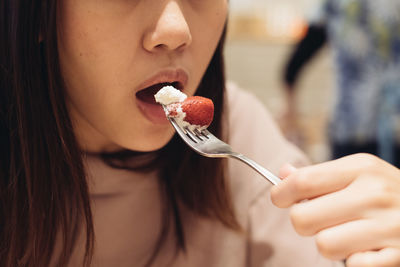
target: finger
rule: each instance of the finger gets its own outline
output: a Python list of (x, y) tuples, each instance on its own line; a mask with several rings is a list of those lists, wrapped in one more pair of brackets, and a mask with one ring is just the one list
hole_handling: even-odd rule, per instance
[(326, 257), (333, 260), (342, 260), (357, 252), (364, 251), (372, 251), (381, 249), (386, 246), (383, 244), (384, 240), (383, 235), (381, 232), (381, 226), (376, 220), (358, 220), (346, 223), (320, 231), (316, 236), (316, 243), (321, 254)]
[(375, 266), (384, 267), (396, 267), (400, 266), (400, 250), (395, 248), (387, 248), (377, 251), (372, 251), (362, 252), (356, 253), (352, 255), (347, 259), (346, 264), (347, 267), (377, 267)]
[(381, 164), (375, 157), (367, 155), (362, 154), (345, 157), (340, 159), (303, 168), (298, 169), (277, 185), (271, 188), (271, 198), (273, 203), (277, 206), (282, 208), (286, 208), (296, 203), (306, 199), (310, 199), (340, 190), (346, 187), (362, 173), (374, 168), (379, 164)]
[(353, 193), (353, 188), (349, 187), (349, 188), (325, 195), (315, 199), (299, 203), (293, 206), (290, 212), (292, 223), (297, 232), (301, 235), (307, 236), (311, 236), (324, 229), (354, 220), (360, 219), (365, 206), (365, 199), (369, 197), (364, 194)]
[(286, 164), (281, 168), (279, 172), (279, 176), (281, 179), (285, 179), (286, 178), (295, 171), (297, 170), (294, 166), (288, 163)]
[[(309, 200), (294, 205), (291, 210), (291, 216), (292, 222), (297, 232), (302, 235), (313, 235), (321, 230), (354, 220), (379, 218), (386, 225), (385, 229), (389, 232), (398, 236), (399, 231), (396, 222), (393, 226), (390, 222), (400, 219), (396, 206), (400, 205), (400, 200), (397, 191), (393, 193), (387, 190), (388, 186), (381, 186), (382, 181), (371, 175), (361, 175), (347, 187), (344, 189)], [(392, 218), (392, 220), (382, 219), (385, 218)]]

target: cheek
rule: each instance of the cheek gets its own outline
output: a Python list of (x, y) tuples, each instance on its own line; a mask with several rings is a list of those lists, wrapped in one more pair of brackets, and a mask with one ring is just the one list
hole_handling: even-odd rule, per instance
[[(209, 43), (203, 47), (210, 47), (215, 48), (221, 36), (227, 17), (227, 6), (226, 1), (216, 1), (215, 5), (213, 5), (213, 8), (209, 8), (205, 10), (203, 15), (194, 16), (196, 33), (197, 37), (201, 41), (205, 44)], [(193, 37), (196, 38), (196, 36)]]
[[(78, 24), (79, 19), (70, 17), (63, 25), (63, 32), (59, 39), (59, 49), (61, 69), (66, 86), (67, 99), (66, 100), (70, 115), (74, 125), (75, 133), (82, 148), (89, 151), (116, 150), (123, 148), (141, 151), (150, 151), (163, 147), (173, 135), (172, 127), (152, 125), (142, 116), (135, 103), (133, 89), (137, 82), (132, 74), (140, 71), (132, 67), (132, 51), (136, 49), (131, 45), (135, 43), (134, 34), (128, 34), (123, 27), (108, 32), (109, 27), (96, 22), (97, 31), (90, 31), (92, 19), (85, 25)], [(127, 36), (131, 37), (130, 41), (122, 41)], [(124, 47), (120, 44), (129, 44), (129, 47)]]
[[(63, 73), (67, 81), (73, 84), (73, 87), (96, 88), (96, 90), (100, 89), (104, 93), (111, 88), (129, 86), (133, 82), (131, 74), (136, 72), (132, 67), (132, 62), (139, 45), (140, 38), (140, 30), (137, 26), (139, 23), (138, 19), (129, 19), (131, 14), (126, 14), (115, 7), (125, 7), (122, 3), (135, 2), (137, 1), (109, 1), (87, 0), (83, 1), (75, 0), (63, 0), (59, 16), (59, 50)], [(128, 81), (126, 77), (130, 78)]]
[(227, 6), (225, 1), (219, 1), (219, 7), (214, 9), (209, 8), (205, 14), (195, 16), (191, 16), (191, 18), (197, 18), (191, 20), (191, 30), (193, 41), (191, 48), (193, 50), (191, 54), (193, 67), (197, 74), (195, 78), (199, 77), (197, 84), (198, 85), (207, 68), (210, 61), (221, 38), (227, 18)]

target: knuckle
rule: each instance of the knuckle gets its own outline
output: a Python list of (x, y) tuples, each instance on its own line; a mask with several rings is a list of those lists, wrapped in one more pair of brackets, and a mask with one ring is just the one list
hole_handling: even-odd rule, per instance
[(356, 154), (355, 156), (357, 160), (358, 164), (361, 163), (361, 167), (364, 169), (368, 170), (372, 169), (376, 169), (376, 168), (381, 166), (382, 162), (377, 156), (371, 154), (365, 153), (358, 153), (360, 154)]
[(392, 190), (388, 184), (381, 180), (377, 180), (377, 179), (373, 177), (364, 183), (365, 187), (363, 198), (365, 204), (365, 208), (372, 209), (385, 209), (393, 207), (396, 198), (393, 195)]
[(306, 215), (303, 209), (300, 204), (296, 204), (291, 208), (290, 213), (290, 217), (295, 230), (299, 234), (303, 236), (309, 236), (313, 234), (313, 232), (311, 228), (311, 222)]
[(379, 191), (374, 192), (369, 196), (368, 205), (369, 207), (373, 209), (377, 209), (381, 210), (386, 209), (392, 207), (392, 201), (390, 195), (386, 193), (382, 190), (377, 190)]

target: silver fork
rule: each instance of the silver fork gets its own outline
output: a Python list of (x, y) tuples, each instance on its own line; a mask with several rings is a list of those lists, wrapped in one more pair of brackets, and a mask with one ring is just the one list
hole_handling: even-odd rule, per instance
[[(186, 127), (182, 127), (174, 118), (167, 116), (168, 119), (178, 134), (188, 146), (201, 155), (208, 157), (215, 158), (227, 158), (229, 157), (237, 159), (245, 163), (251, 167), (255, 170), (270, 182), (275, 185), (279, 183), (281, 180), (269, 171), (252, 160), (248, 158), (242, 154), (234, 152), (230, 146), (216, 137), (207, 130), (200, 131), (196, 129), (193, 131)], [(164, 111), (166, 111), (166, 107), (163, 104)]]

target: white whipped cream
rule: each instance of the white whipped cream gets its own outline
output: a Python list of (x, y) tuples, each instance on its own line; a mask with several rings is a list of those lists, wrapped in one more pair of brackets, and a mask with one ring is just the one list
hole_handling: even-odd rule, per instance
[[(172, 86), (165, 86), (159, 90), (155, 95), (156, 102), (167, 106), (166, 116), (169, 117), (174, 118), (178, 124), (182, 126), (183, 128), (187, 128), (192, 131), (196, 130), (201, 131), (207, 128), (207, 126), (194, 125), (184, 120), (186, 116), (186, 112), (183, 112), (182, 107), (180, 103), (184, 101), (187, 97), (187, 95)], [(172, 116), (169, 111), (173, 111), (177, 113), (177, 115)], [(168, 106), (171, 104), (176, 104), (173, 106)]]
[(165, 86), (162, 88), (154, 95), (156, 102), (164, 105), (168, 105), (172, 103), (183, 102), (187, 97), (187, 95), (172, 86)]

